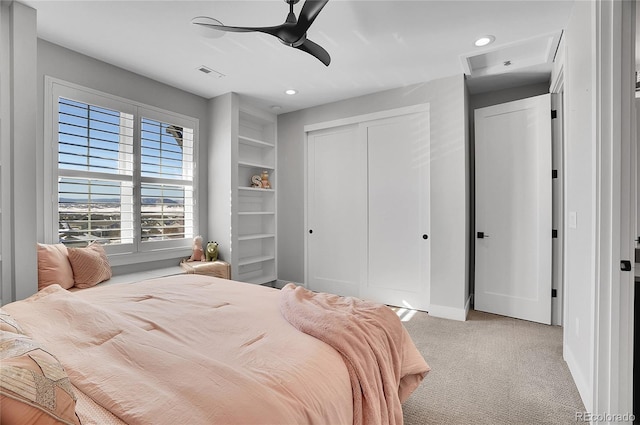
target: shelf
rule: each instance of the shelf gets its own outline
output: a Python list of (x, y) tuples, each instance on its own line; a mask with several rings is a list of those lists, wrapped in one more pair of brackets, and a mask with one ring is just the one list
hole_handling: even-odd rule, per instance
[(276, 280), (276, 277), (274, 273), (269, 273), (265, 274), (261, 271), (256, 272), (246, 273), (240, 273), (239, 280), (249, 283), (260, 284), (271, 282)]
[(241, 259), (238, 263), (239, 266), (243, 266), (274, 260), (276, 256), (270, 255), (272, 256), (261, 256), (249, 257)]
[(275, 189), (274, 189), (254, 188), (254, 187), (239, 186), (238, 189), (239, 190), (243, 191), (258, 192), (272, 193), (275, 192)]
[(248, 145), (261, 148), (274, 148), (275, 144), (268, 142), (248, 137), (240, 135), (238, 137), (240, 143), (247, 145)]
[(257, 163), (250, 162), (246, 161), (238, 161), (238, 166), (239, 166), (264, 169), (270, 170), (274, 170), (276, 168), (272, 165), (268, 165)]
[[(237, 146), (236, 160), (234, 166), (236, 185), (232, 202), (237, 219), (232, 230), (234, 242), (240, 242), (233, 248), (232, 274), (236, 280), (257, 284), (263, 284), (276, 280), (277, 270), (277, 219), (276, 191), (273, 187), (277, 187), (277, 119), (275, 115), (258, 110), (250, 110), (248, 105), (244, 108), (239, 106), (237, 136), (234, 141)], [(261, 176), (265, 171), (268, 175), (271, 188), (252, 187), (252, 177), (257, 174)]]
[(238, 215), (245, 216), (261, 216), (274, 215), (275, 213), (276, 212), (268, 211), (247, 211), (245, 212), (238, 212)]
[(263, 233), (261, 234), (251, 234), (238, 236), (238, 240), (240, 241), (253, 240), (263, 239), (274, 238), (276, 234)]

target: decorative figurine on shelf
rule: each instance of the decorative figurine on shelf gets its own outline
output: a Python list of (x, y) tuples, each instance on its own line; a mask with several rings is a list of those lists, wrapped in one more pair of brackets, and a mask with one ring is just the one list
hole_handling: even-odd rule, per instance
[(207, 245), (206, 250), (206, 261), (217, 261), (218, 257), (218, 244), (217, 242), (213, 242), (209, 241)]
[(261, 180), (262, 188), (269, 189), (271, 188), (271, 185), (270, 185), (268, 172), (266, 170), (262, 172), (261, 176)]
[(203, 248), (203, 240), (202, 236), (199, 235), (194, 238), (193, 242), (192, 255), (187, 261), (205, 261), (205, 256)]
[(251, 179), (251, 187), (256, 188), (261, 188), (262, 186), (262, 180), (260, 176), (258, 175), (253, 175)]

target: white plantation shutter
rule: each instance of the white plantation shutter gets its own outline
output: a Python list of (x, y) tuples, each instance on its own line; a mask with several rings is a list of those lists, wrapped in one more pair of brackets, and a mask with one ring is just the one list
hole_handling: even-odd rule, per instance
[(193, 129), (183, 127), (143, 117), (141, 127), (141, 241), (193, 238)]
[(133, 131), (134, 119), (133, 115), (64, 98), (59, 98), (58, 121), (58, 206), (59, 240), (68, 245), (85, 245), (92, 240), (107, 244), (133, 243), (133, 169), (134, 165), (133, 148)]
[(197, 223), (195, 211), (195, 168), (197, 120), (163, 111), (80, 87), (54, 82), (51, 94), (51, 137), (56, 184), (51, 189), (56, 200), (53, 212), (57, 222), (51, 233), (57, 233), (53, 239), (69, 246), (85, 246), (94, 240), (104, 244), (108, 254), (122, 254), (190, 247)]

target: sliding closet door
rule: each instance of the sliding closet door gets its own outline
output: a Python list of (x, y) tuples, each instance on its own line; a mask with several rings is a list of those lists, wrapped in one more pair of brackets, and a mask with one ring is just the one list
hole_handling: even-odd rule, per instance
[(367, 211), (368, 231), (367, 280), (361, 291), (362, 297), (393, 305), (427, 311), (429, 304), (430, 243), (429, 236), (429, 139), (428, 115), (421, 113), (363, 123), (367, 149), (367, 184), (368, 190)]
[(366, 223), (364, 214), (365, 208), (366, 184), (364, 177), (366, 156), (362, 144), (358, 142), (358, 125), (311, 132), (308, 136), (307, 168), (307, 284), (312, 290), (348, 296), (357, 296), (366, 271), (363, 267), (363, 257), (366, 251)]
[(363, 116), (361, 120), (351, 124), (311, 131), (307, 135), (307, 199), (306, 204), (307, 232), (306, 281), (311, 290), (358, 297), (401, 307), (428, 311), (430, 283), (429, 195), (430, 189), (429, 117), (427, 107), (420, 107), (407, 112), (390, 111), (388, 115)]

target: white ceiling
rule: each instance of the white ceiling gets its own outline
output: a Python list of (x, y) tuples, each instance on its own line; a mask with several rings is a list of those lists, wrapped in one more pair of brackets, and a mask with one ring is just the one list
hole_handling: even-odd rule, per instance
[[(254, 98), (259, 107), (281, 106), (279, 113), (286, 112), (378, 91), (463, 73), (462, 56), (500, 48), (565, 29), (573, 1), (514, 0), (488, 1), (395, 1), (330, 0), (308, 31), (308, 38), (324, 47), (333, 58), (329, 68), (310, 55), (283, 45), (275, 37), (258, 33), (226, 33), (220, 38), (204, 38), (190, 22), (196, 16), (210, 16), (226, 25), (245, 26), (272, 26), (284, 22), (289, 6), (282, 0), (240, 1), (196, 1), (180, 0), (98, 1), (18, 0), (37, 10), (38, 37), (206, 98), (232, 91)], [(509, 78), (493, 75), (469, 80), (471, 93), (548, 79), (549, 64), (521, 68)], [(497, 41), (486, 48), (473, 47), (473, 42), (478, 36), (493, 34)], [(225, 75), (221, 78), (205, 75), (196, 69), (204, 65)], [(293, 97), (283, 94), (286, 88), (294, 88), (300, 92)], [(297, 15), (303, 5), (303, 0), (294, 7)]]

